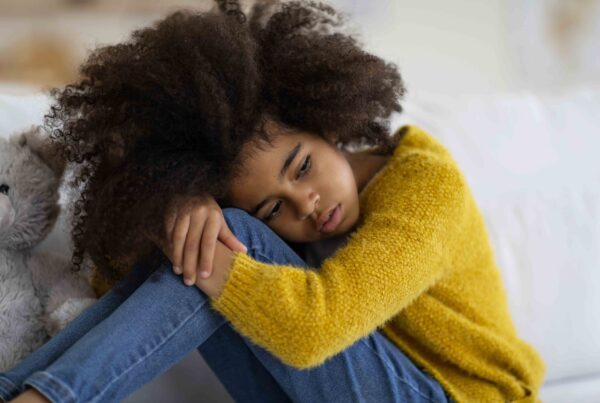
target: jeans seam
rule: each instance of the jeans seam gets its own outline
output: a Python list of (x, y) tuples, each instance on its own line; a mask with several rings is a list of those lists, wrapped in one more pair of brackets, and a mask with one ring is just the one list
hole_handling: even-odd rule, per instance
[(396, 378), (401, 382), (408, 386), (424, 398), (431, 402), (436, 403), (431, 398), (423, 394), (420, 390), (410, 383), (404, 379), (400, 377), (394, 368), (386, 359), (370, 346), (368, 344), (363, 338), (361, 342), (378, 357), (379, 357), (384, 364), (391, 370)]
[(112, 385), (115, 382), (135, 367), (141, 363), (147, 358), (154, 352), (165, 344), (171, 337), (201, 309), (207, 304), (203, 303), (187, 317), (181, 321), (180, 325), (175, 328), (172, 332), (165, 337), (162, 341), (139, 360), (132, 365), (131, 365), (124, 371), (116, 377), (109, 383), (106, 386), (96, 397), (93, 401), (97, 401)]

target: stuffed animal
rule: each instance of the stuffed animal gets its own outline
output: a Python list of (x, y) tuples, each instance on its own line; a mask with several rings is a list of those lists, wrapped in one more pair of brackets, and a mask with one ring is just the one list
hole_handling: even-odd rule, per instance
[(66, 165), (53, 149), (47, 137), (43, 136), (40, 126), (34, 126), (28, 130), (5, 139), (0, 137), (0, 372), (10, 369), (63, 328), (97, 299), (86, 278), (82, 275), (71, 271), (70, 259), (66, 256), (47, 252), (37, 252), (35, 248), (51, 231), (61, 210), (58, 203), (60, 181)]

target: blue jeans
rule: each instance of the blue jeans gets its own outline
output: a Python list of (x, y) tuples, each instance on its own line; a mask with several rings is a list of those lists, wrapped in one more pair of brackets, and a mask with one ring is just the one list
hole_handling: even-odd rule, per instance
[[(138, 264), (127, 277), (70, 323), (67, 327), (9, 371), (0, 375), (0, 398), (7, 401), (22, 392), (26, 386), (34, 387), (53, 402), (112, 402), (121, 400), (171, 367), (196, 348), (233, 398), (240, 402), (335, 402), (446, 402), (450, 400), (438, 382), (415, 365), (379, 331), (359, 340), (345, 350), (327, 360), (320, 366), (305, 370), (288, 366), (264, 349), (235, 332), (228, 321), (210, 306), (209, 299), (199, 288), (185, 286), (181, 277), (174, 274), (169, 263), (153, 271)], [(241, 242), (247, 246), (249, 255), (263, 262), (307, 267), (306, 263), (264, 223), (240, 209), (226, 208), (223, 213), (229, 227)]]

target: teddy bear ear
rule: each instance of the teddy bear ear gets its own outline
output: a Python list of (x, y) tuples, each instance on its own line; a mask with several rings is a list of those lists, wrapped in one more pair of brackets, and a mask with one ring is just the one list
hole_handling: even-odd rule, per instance
[(41, 126), (32, 126), (31, 128), (18, 135), (16, 141), (19, 146), (23, 147), (28, 146), (31, 150), (36, 155), (53, 170), (58, 177), (62, 176), (66, 165), (66, 162), (62, 155), (55, 145), (51, 141), (48, 136), (43, 133)]

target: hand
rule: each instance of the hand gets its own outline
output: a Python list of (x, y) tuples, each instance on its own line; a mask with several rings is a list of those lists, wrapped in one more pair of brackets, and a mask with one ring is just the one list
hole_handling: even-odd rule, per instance
[(233, 251), (247, 252), (247, 248), (238, 240), (228, 227), (221, 209), (212, 196), (202, 197), (191, 197), (186, 200), (175, 199), (183, 203), (176, 203), (168, 209), (165, 219), (165, 227), (167, 243), (167, 254), (173, 265), (173, 269), (176, 274), (183, 274), (185, 285), (192, 285), (196, 284), (196, 273), (199, 268), (201, 278), (206, 279), (211, 276), (217, 239)]

